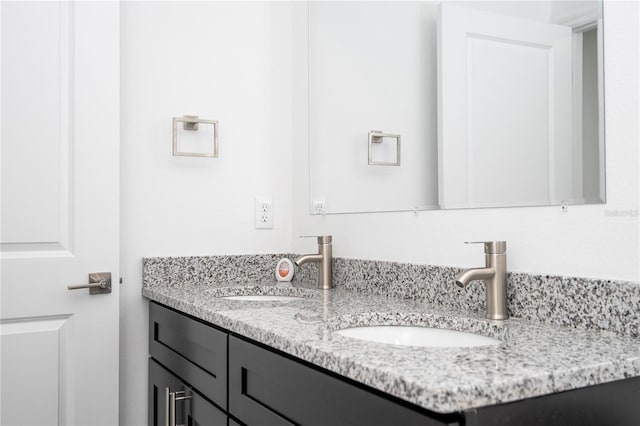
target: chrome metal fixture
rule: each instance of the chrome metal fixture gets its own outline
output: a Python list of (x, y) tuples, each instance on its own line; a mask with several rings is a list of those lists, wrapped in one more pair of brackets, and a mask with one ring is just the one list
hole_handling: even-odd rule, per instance
[(185, 391), (177, 391), (171, 392), (170, 388), (166, 386), (165, 391), (165, 426), (176, 426), (176, 401), (185, 401), (193, 398), (191, 395), (187, 395)]
[[(218, 145), (218, 120), (201, 119), (198, 116), (186, 115), (182, 117), (173, 117), (172, 122), (173, 136), (172, 141), (173, 156), (181, 156), (202, 157), (217, 158), (219, 150)], [(213, 125), (213, 141), (212, 151), (203, 153), (185, 152), (180, 151), (178, 145), (178, 123), (183, 123), (183, 130), (188, 131), (199, 131), (199, 123)]]
[(469, 282), (476, 280), (483, 280), (486, 288), (486, 299), (487, 311), (485, 317), (489, 319), (498, 320), (503, 320), (509, 317), (506, 304), (507, 296), (506, 247), (506, 241), (491, 241), (487, 242), (467, 242), (467, 244), (484, 244), (485, 258), (486, 267), (482, 268), (474, 268), (466, 269), (455, 276), (455, 283), (460, 287), (466, 288)]
[[(371, 130), (368, 134), (368, 165), (393, 166), (401, 166), (401, 135), (395, 134), (385, 133), (379, 130)], [(395, 161), (374, 161), (373, 156), (372, 147), (374, 143), (377, 144), (381, 144), (384, 138), (395, 139), (396, 149), (396, 156)]]
[(332, 277), (332, 236), (328, 235), (317, 237), (318, 245), (318, 254), (308, 254), (300, 256), (294, 261), (297, 266), (301, 266), (306, 263), (313, 262), (318, 263), (318, 288), (324, 290), (333, 288)]
[(100, 273), (89, 273), (89, 284), (73, 285), (67, 285), (68, 290), (89, 289), (90, 295), (99, 294), (112, 293), (112, 278), (110, 272), (104, 272)]

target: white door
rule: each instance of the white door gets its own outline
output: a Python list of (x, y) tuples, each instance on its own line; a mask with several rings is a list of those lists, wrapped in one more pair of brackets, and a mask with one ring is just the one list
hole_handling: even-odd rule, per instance
[(572, 34), (570, 27), (449, 5), (442, 5), (438, 25), (438, 120), (439, 192), (440, 204), (446, 208), (546, 204), (572, 198), (572, 62), (571, 58)]
[[(1, 6), (1, 89), (2, 93), (1, 136), (1, 213), (2, 270), (1, 275), (1, 425), (116, 425), (118, 421), (118, 347), (119, 147), (119, 7), (117, 2), (3, 2)], [(112, 293), (91, 295), (89, 290), (68, 290), (67, 285), (87, 283), (89, 273), (109, 271), (112, 275)]]

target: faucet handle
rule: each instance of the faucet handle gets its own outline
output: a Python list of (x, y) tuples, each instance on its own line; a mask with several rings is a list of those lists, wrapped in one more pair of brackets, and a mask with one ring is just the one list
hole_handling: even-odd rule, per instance
[(506, 241), (475, 241), (473, 242), (465, 242), (465, 244), (484, 244), (484, 250), (485, 254), (506, 254)]
[(318, 244), (328, 244), (332, 243), (332, 236), (330, 235), (318, 236), (314, 236), (310, 235), (312, 236), (300, 236), (300, 238), (317, 238)]

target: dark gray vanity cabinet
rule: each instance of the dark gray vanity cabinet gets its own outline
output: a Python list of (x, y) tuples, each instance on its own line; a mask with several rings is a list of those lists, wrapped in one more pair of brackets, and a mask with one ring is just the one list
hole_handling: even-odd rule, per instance
[(150, 303), (149, 351), (152, 357), (149, 361), (149, 426), (179, 425), (227, 426), (227, 334), (211, 326), (155, 303)]
[(433, 418), (390, 399), (362, 388), (244, 340), (231, 336), (229, 340), (229, 412), (248, 425), (280, 426), (303, 425), (330, 425), (334, 426), (363, 425), (401, 425), (405, 426), (418, 425), (428, 426), (459, 424)]
[(211, 326), (155, 303), (150, 303), (149, 352), (153, 358), (173, 373), (197, 389), (200, 393), (219, 406), (226, 407), (227, 389), (227, 334)]
[(507, 403), (467, 410), (465, 414), (465, 426), (609, 426), (640, 426), (640, 376), (626, 379), (542, 396)]
[(200, 426), (227, 426), (227, 415), (198, 393), (151, 358), (149, 364), (149, 426), (179, 425)]
[(636, 426), (640, 425), (640, 376), (614, 382), (450, 414), (438, 414), (400, 400), (268, 347), (152, 302), (150, 306), (149, 413), (149, 426), (171, 425), (167, 421), (168, 394), (176, 392), (175, 414), (176, 424), (217, 426), (322, 425), (403, 425), (526, 426), (533, 425), (556, 426)]

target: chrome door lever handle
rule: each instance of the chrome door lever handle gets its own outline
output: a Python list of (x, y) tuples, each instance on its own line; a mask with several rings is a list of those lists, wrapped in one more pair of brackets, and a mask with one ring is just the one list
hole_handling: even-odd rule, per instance
[(105, 280), (103, 280), (98, 283), (87, 284), (77, 285), (69, 285), (68, 288), (70, 290), (82, 289), (87, 288), (91, 289), (94, 288), (100, 288), (104, 289), (110, 287), (110, 284)]
[(96, 294), (111, 293), (111, 273), (107, 272), (103, 273), (93, 273), (89, 274), (89, 284), (74, 285), (70, 285), (66, 288), (69, 290), (84, 289), (89, 289), (91, 295)]

